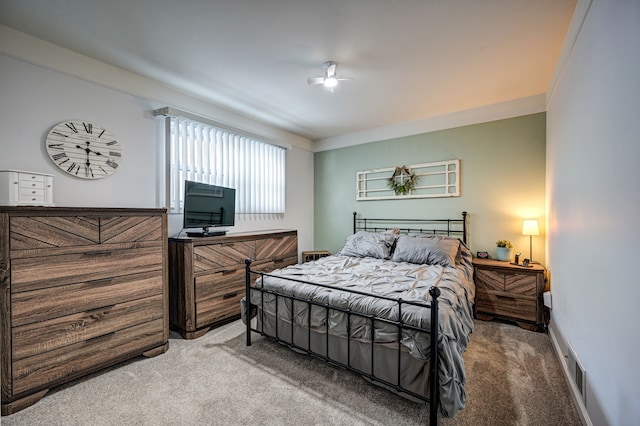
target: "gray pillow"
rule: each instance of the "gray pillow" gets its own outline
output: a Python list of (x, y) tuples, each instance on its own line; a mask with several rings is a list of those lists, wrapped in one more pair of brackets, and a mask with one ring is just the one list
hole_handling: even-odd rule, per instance
[(451, 267), (455, 266), (460, 248), (460, 240), (438, 236), (422, 236), (418, 237), (402, 235), (398, 238), (392, 260), (398, 262), (406, 262), (418, 264), (439, 265), (446, 267)]
[(360, 231), (347, 237), (345, 244), (339, 254), (347, 256), (358, 257), (370, 257), (382, 259), (389, 259), (391, 251), (396, 237), (392, 231), (378, 233), (362, 231)]

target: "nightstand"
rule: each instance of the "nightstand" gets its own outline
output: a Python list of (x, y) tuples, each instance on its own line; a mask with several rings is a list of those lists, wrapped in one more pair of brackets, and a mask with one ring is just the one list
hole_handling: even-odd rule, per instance
[(483, 320), (490, 320), (496, 318), (515, 322), (521, 327), (536, 331), (544, 331), (543, 302), (543, 294), (545, 286), (545, 269), (537, 263), (527, 268), (496, 260), (473, 258), (474, 278), (476, 286), (476, 318)]

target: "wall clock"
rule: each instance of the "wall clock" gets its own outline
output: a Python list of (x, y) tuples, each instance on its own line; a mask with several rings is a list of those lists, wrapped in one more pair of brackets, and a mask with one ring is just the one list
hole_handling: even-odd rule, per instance
[(77, 120), (68, 120), (58, 124), (49, 131), (45, 141), (47, 153), (56, 166), (65, 173), (79, 178), (93, 180), (106, 177), (114, 173), (120, 165), (122, 157), (122, 151), (120, 145), (112, 133), (100, 125), (89, 121)]

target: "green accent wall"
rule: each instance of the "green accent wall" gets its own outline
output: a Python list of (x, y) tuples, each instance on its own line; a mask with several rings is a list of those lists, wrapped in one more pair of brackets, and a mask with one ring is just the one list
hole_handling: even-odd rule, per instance
[[(315, 153), (314, 161), (314, 249), (325, 249), (335, 253), (341, 248), (346, 237), (352, 233), (352, 212), (358, 212), (366, 217), (431, 218), (461, 217), (461, 211), (468, 211), (469, 245), (472, 251), (488, 251), (493, 258), (496, 253), (495, 240), (510, 239), (516, 251), (522, 252), (522, 258), (529, 257), (529, 238), (521, 235), (523, 219), (538, 219), (541, 235), (533, 238), (533, 260), (544, 261), (546, 114), (539, 113), (530, 115), (381, 141)], [(391, 200), (378, 200), (356, 201), (356, 171), (432, 162), (451, 159), (461, 159), (461, 197)]]

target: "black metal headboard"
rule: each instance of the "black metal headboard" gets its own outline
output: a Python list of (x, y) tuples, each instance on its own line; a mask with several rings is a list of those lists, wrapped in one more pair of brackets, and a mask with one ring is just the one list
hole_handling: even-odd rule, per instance
[(418, 233), (438, 235), (457, 236), (466, 244), (467, 240), (467, 233), (466, 220), (468, 213), (464, 211), (461, 219), (379, 219), (358, 217), (357, 211), (353, 213), (353, 232), (362, 231), (378, 232), (397, 228), (403, 233)]

